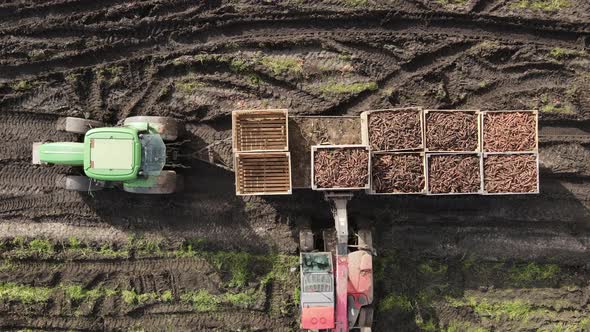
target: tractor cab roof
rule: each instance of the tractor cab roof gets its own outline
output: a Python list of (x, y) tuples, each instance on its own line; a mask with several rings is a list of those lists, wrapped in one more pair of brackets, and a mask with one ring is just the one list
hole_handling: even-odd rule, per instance
[(301, 253), (301, 261), (302, 269), (303, 273), (321, 273), (332, 272), (332, 257), (330, 252), (314, 252), (312, 253)]
[(119, 127), (94, 128), (86, 133), (84, 141), (84, 170), (87, 176), (93, 178), (100, 180), (115, 181), (124, 181), (136, 178), (140, 168), (141, 160), (141, 146), (137, 129), (133, 128)]

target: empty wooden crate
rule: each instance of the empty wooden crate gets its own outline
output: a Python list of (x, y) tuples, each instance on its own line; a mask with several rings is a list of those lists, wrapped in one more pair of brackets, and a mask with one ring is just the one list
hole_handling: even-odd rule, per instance
[(278, 151), (288, 151), (288, 137), (287, 110), (241, 110), (232, 112), (232, 129), (233, 149), (234, 153), (239, 152), (255, 152)]
[(290, 154), (287, 152), (269, 152), (265, 153), (239, 153), (235, 154), (236, 195), (272, 195), (291, 194), (292, 190), (290, 166)]

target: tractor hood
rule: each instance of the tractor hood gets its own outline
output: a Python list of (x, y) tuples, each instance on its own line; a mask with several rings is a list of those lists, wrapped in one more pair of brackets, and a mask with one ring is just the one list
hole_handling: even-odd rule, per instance
[(84, 159), (84, 146), (82, 143), (68, 142), (58, 142), (56, 143), (45, 143), (38, 146), (38, 158), (39, 162), (53, 164), (76, 166), (80, 166), (83, 165)]
[(357, 294), (363, 294), (367, 296), (368, 303), (372, 303), (373, 299), (373, 279), (372, 256), (364, 250), (360, 250), (355, 252), (350, 253), (348, 259), (349, 274), (348, 293)]

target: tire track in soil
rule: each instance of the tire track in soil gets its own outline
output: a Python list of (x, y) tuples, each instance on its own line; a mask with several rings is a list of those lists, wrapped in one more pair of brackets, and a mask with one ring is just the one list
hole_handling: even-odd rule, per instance
[(288, 331), (292, 321), (282, 318), (272, 318), (265, 314), (251, 311), (239, 310), (233, 310), (231, 311), (216, 313), (192, 313), (180, 314), (146, 315), (138, 319), (123, 317), (111, 318), (109, 317), (105, 318), (105, 329), (112, 331), (121, 331), (140, 324), (143, 326), (152, 326), (158, 329), (163, 329), (169, 326), (174, 326), (177, 328), (187, 328), (205, 331), (217, 328), (224, 328), (232, 330), (238, 330), (245, 327), (252, 327), (257, 330)]
[(0, 115), (0, 139), (4, 143), (0, 145), (0, 162), (12, 160), (15, 161), (30, 161), (32, 156), (32, 144), (36, 142), (67, 141), (77, 141), (80, 135), (58, 131), (56, 127), (58, 117), (54, 115), (33, 113), (11, 112), (2, 112)]
[(19, 112), (11, 112), (5, 111), (0, 113), (0, 139), (4, 142), (14, 142), (23, 143), (23, 140), (30, 141), (38, 140), (39, 141), (54, 139), (72, 140), (79, 137), (79, 135), (64, 132), (57, 130), (57, 124), (58, 116), (50, 114), (31, 113)]
[(387, 108), (389, 104), (378, 103), (378, 99), (383, 99), (382, 90), (384, 88), (392, 89), (394, 91), (400, 88), (410, 81), (416, 80), (442, 68), (451, 65), (474, 45), (470, 43), (459, 42), (445, 45), (440, 48), (428, 53), (418, 55), (406, 63), (400, 65), (399, 70), (395, 70), (386, 74), (384, 78), (379, 83), (379, 89), (372, 93), (362, 94), (347, 105), (340, 106), (344, 109), (348, 109), (347, 114), (359, 114), (363, 111), (369, 109)]
[[(228, 73), (224, 73), (214, 76), (207, 76), (203, 77), (203, 81), (228, 89), (237, 89), (241, 91), (265, 98), (271, 98), (280, 102), (286, 99), (289, 101), (284, 102), (284, 107), (293, 108), (296, 114), (300, 109), (307, 114), (319, 113), (326, 109), (334, 106), (335, 102), (324, 99), (321, 95), (299, 89), (295, 86), (271, 77), (266, 74), (258, 74), (265, 83), (254, 88), (243, 80), (245, 79)], [(229, 118), (231, 111), (227, 110), (225, 116)], [(220, 122), (221, 118), (216, 115), (215, 122)]]
[(0, 6), (0, 15), (3, 19), (3, 23), (7, 23), (15, 21), (20, 21), (24, 19), (33, 17), (38, 18), (45, 18), (47, 10), (51, 12), (55, 15), (60, 15), (77, 14), (78, 11), (88, 12), (89, 11), (95, 11), (106, 7), (109, 8), (117, 4), (122, 4), (128, 2), (124, 0), (103, 0), (99, 2), (92, 2), (81, 0), (75, 0), (71, 1), (49, 1), (45, 3), (35, 4), (33, 2), (33, 6), (25, 7), (12, 7), (9, 5), (4, 5)]
[(171, 257), (155, 258), (138, 258), (131, 260), (107, 258), (103, 259), (96, 259), (80, 257), (79, 259), (67, 259), (63, 262), (54, 262), (39, 260), (20, 260), (12, 262), (15, 267), (29, 267), (25, 269), (12, 269), (8, 271), (0, 271), (0, 278), (7, 282), (46, 287), (55, 287), (61, 284), (79, 284), (88, 289), (99, 287), (134, 289), (138, 293), (161, 292), (168, 290), (173, 290), (175, 294), (196, 289), (205, 289), (213, 293), (219, 293), (224, 286), (223, 276), (212, 265), (202, 258), (175, 258)]
[(16, 219), (12, 221), (3, 220), (0, 224), (0, 239), (5, 240), (10, 240), (16, 237), (29, 238), (44, 238), (51, 239), (58, 241), (66, 242), (70, 236), (74, 236), (82, 242), (87, 243), (108, 243), (122, 246), (127, 243), (132, 233), (116, 228), (109, 224), (105, 223), (100, 224), (70, 225), (64, 223), (54, 222), (46, 222), (42, 223), (34, 221), (29, 221)]
[(43, 315), (37, 316), (23, 316), (11, 314), (0, 314), (0, 328), (9, 329), (29, 329), (52, 330), (65, 330), (88, 331), (106, 331), (104, 322), (102, 318), (67, 317), (59, 317)]
[(67, 224), (87, 224), (97, 220), (96, 212), (85, 203), (81, 198), (80, 193), (62, 190), (58, 190), (47, 193), (34, 194), (24, 197), (17, 197), (4, 199), (0, 201), (0, 217), (4, 219), (20, 219), (25, 218), (40, 219), (44, 218), (54, 221), (61, 221)]
[[(83, 51), (78, 54), (68, 57), (44, 61), (39, 63), (0, 66), (0, 78), (5, 80), (25, 76), (17, 73), (29, 76), (42, 74), (47, 68), (62, 70), (93, 65), (106, 61), (113, 61), (117, 59), (132, 58), (141, 54), (145, 54), (147, 49), (158, 45), (169, 39), (161, 37), (154, 40), (134, 41), (129, 45), (123, 42), (117, 43), (110, 43), (93, 50)], [(297, 29), (304, 21), (307, 30), (309, 17), (285, 18), (280, 19), (281, 27), (277, 27), (278, 20), (274, 22), (267, 17), (259, 18), (251, 17), (245, 22), (239, 20), (235, 22), (229, 21), (225, 23), (217, 22), (214, 33), (209, 32), (209, 26), (202, 29), (191, 29), (187, 36), (195, 36), (183, 42), (195, 44), (203, 40), (202, 35), (206, 36), (207, 42), (222, 36), (225, 42), (234, 34), (244, 35), (249, 32), (267, 29), (267, 39), (272, 40), (282, 30), (286, 29), (290, 25)], [(502, 31), (503, 39), (537, 43), (544, 41), (545, 44), (571, 46), (578, 43), (579, 36), (569, 36), (567, 32), (561, 32), (561, 36), (550, 33), (537, 34), (532, 37), (521, 29), (516, 35), (510, 31)], [(428, 29), (428, 35), (439, 35), (431, 29), (449, 30), (454, 34), (462, 34), (467, 38), (471, 37), (482, 38), (497, 38), (498, 30), (486, 31), (482, 21), (478, 20), (478, 35), (473, 36), (473, 25), (466, 28), (456, 28), (457, 25), (455, 21), (452, 28), (445, 27), (446, 23)], [(423, 21), (402, 16), (408, 13), (401, 13), (402, 19), (387, 17), (388, 21), (393, 21), (389, 29), (394, 29), (397, 33), (410, 32), (416, 32), (424, 34), (424, 30), (415, 26), (418, 22), (422, 23)], [(388, 31), (380, 26), (375, 25), (375, 22), (382, 22), (386, 18), (374, 13), (352, 16), (358, 20), (354, 26), (357, 30), (361, 26), (373, 26), (375, 30)], [(337, 24), (348, 26), (351, 16), (344, 19), (331, 17), (323, 18), (316, 17), (313, 21), (317, 28), (328, 25), (333, 29), (338, 29)], [(428, 17), (429, 23), (434, 25), (439, 24), (435, 17)], [(288, 35), (301, 35), (301, 29), (297, 31)], [(66, 62), (68, 67), (59, 66)], [(145, 51), (134, 55), (134, 53), (143, 50)], [(464, 24), (470, 24), (467, 20)], [(179, 38), (182, 32), (178, 32)]]
[(39, 165), (34, 165), (24, 162), (10, 162), (0, 161), (0, 194), (17, 194), (34, 193), (42, 191), (51, 191), (57, 189), (57, 184), (65, 180), (65, 174), (69, 168), (65, 167), (46, 167)]

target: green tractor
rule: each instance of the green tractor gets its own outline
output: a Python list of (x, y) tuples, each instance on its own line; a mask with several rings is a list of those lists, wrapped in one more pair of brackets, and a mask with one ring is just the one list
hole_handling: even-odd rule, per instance
[(127, 117), (121, 127), (103, 127), (103, 124), (97, 121), (71, 117), (60, 118), (57, 123), (57, 129), (72, 133), (84, 134), (84, 142), (67, 142), (33, 143), (33, 164), (47, 164), (80, 166), (85, 176), (71, 175), (66, 176), (65, 181), (57, 185), (68, 190), (85, 191), (94, 191), (121, 185), (124, 191), (133, 193), (150, 194), (170, 194), (180, 189), (180, 178), (174, 170), (164, 170), (168, 157), (165, 143), (177, 140), (181, 129), (178, 122), (174, 118), (150, 116)]

